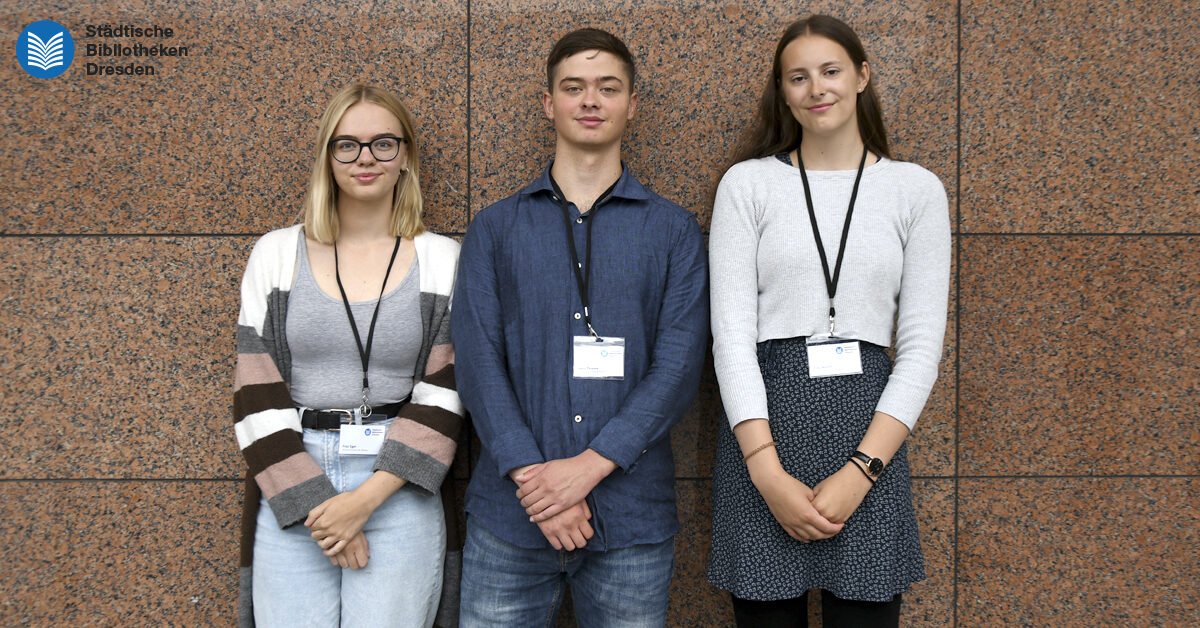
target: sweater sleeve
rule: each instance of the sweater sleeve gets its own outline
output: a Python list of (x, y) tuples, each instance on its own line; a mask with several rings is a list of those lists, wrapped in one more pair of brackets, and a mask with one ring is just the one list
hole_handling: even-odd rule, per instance
[(922, 184), (911, 192), (913, 208), (904, 243), (901, 283), (899, 292), (895, 342), (896, 357), (893, 369), (876, 409), (899, 420), (911, 430), (915, 424), (936, 380), (944, 344), (951, 258), (951, 242), (948, 203), (944, 188), (936, 176), (922, 169)]
[(317, 463), (304, 450), (299, 417), (279, 368), (276, 335), (283, 327), (276, 324), (284, 315), (281, 305), (287, 298), (281, 295), (278, 277), (287, 257), (288, 235), (294, 239), (297, 233), (291, 229), (269, 234), (258, 242), (251, 254), (241, 286), (241, 304), (238, 317), (236, 362), (233, 400), (234, 428), (238, 445), (248, 464), (248, 473), (259, 486), (280, 526), (286, 527), (302, 521), (311, 509), (335, 495), (336, 491)]
[(734, 166), (722, 179), (715, 198), (709, 238), (710, 286), (714, 364), (722, 400), (731, 427), (751, 418), (768, 418), (765, 386), (758, 363), (756, 347), (758, 331), (758, 261), (759, 231), (754, 195), (740, 167)]
[(450, 336), (450, 303), (458, 256), (458, 244), (447, 238), (417, 236), (424, 239), (417, 244), (422, 278), (422, 309), (425, 343), (429, 349), (422, 375), (414, 384), (410, 401), (403, 406), (388, 430), (385, 441), (376, 459), (374, 468), (392, 473), (427, 492), (436, 494), (453, 462), (464, 410), (456, 390), (454, 371), (454, 352)]

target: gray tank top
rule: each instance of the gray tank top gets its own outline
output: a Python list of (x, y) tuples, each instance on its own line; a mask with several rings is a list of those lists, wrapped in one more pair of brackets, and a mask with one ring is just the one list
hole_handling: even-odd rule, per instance
[[(308, 260), (305, 236), (300, 232), (297, 275), (288, 300), (286, 334), (292, 362), (291, 396), (297, 405), (320, 409), (356, 407), (361, 401), (362, 365), (342, 300), (325, 293), (317, 284)], [(422, 327), (420, 311), (418, 262), (415, 256), (408, 273), (397, 287), (382, 296), (369, 364), (370, 404), (375, 405), (398, 402), (412, 391), (416, 363), (422, 336)], [(364, 346), (377, 299), (350, 304)]]

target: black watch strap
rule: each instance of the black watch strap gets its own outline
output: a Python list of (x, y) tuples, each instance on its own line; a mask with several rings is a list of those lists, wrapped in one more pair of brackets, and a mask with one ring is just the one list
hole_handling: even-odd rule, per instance
[(876, 479), (880, 477), (885, 468), (883, 461), (878, 458), (874, 458), (859, 450), (855, 450), (850, 458), (863, 462), (866, 472), (872, 477)]

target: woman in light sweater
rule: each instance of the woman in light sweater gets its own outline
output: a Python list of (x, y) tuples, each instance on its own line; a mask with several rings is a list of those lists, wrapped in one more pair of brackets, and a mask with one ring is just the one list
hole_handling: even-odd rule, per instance
[[(788, 26), (779, 42), (757, 117), (717, 189), (710, 235), (711, 298), (715, 364), (724, 408), (714, 473), (713, 544), (708, 579), (731, 593), (738, 626), (806, 626), (808, 590), (820, 589), (824, 626), (897, 626), (901, 594), (925, 575), (912, 503), (905, 441), (930, 393), (943, 349), (950, 266), (950, 231), (946, 194), (938, 178), (920, 166), (891, 159), (880, 106), (862, 44), (851, 28), (833, 17), (814, 15)], [(885, 349), (895, 341), (895, 364)]]
[[(457, 567), (443, 568), (447, 539), (443, 481), (451, 464), (463, 410), (454, 388), (449, 309), (459, 244), (423, 229), (417, 140), (410, 113), (390, 92), (361, 84), (345, 88), (334, 97), (322, 116), (302, 224), (268, 233), (253, 248), (242, 283), (234, 399), (235, 433), (248, 465), (242, 535), (240, 624), (270, 626), (429, 626), (434, 623), (443, 586), (443, 574), (457, 574)], [(452, 614), (443, 625), (456, 625)]]

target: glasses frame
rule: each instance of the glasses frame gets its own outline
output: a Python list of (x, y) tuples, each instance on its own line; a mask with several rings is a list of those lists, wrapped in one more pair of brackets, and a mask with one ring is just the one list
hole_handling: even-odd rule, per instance
[[(401, 151), (399, 145), (407, 142), (406, 138), (395, 136), (382, 136), (375, 138), (368, 142), (364, 142), (348, 137), (333, 138), (328, 141), (327, 145), (331, 157), (339, 163), (346, 164), (350, 164), (356, 162), (361, 156), (362, 151), (365, 146), (375, 160), (381, 162), (389, 162), (394, 160), (399, 156)], [(386, 159), (381, 158), (373, 152), (372, 143), (387, 139), (396, 140), (398, 144), (396, 155)], [(338, 158), (334, 149), (334, 144), (342, 141), (357, 143), (359, 146), (353, 159), (346, 161)]]

